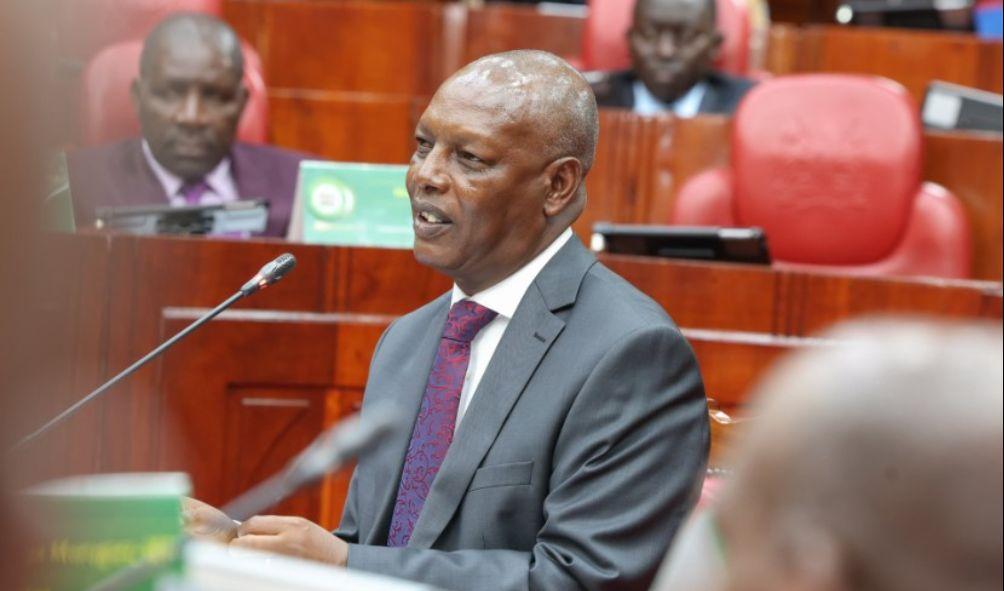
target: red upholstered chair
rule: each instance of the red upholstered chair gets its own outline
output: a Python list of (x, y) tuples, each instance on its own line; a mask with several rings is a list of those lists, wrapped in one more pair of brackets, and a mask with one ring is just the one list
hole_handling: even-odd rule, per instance
[[(130, 100), (130, 85), (138, 73), (139, 58), (143, 42), (131, 41), (107, 47), (94, 57), (85, 69), (82, 81), (81, 113), (82, 141), (83, 145), (95, 145), (140, 135), (138, 118)], [(253, 48), (244, 44), (243, 49), (245, 61), (244, 83), (249, 89), (250, 97), (239, 125), (237, 136), (242, 142), (263, 143), (267, 140), (267, 99), (260, 58)]]
[(765, 230), (771, 252), (778, 266), (872, 275), (924, 275), (957, 278), (969, 277), (971, 261), (971, 235), (965, 212), (955, 196), (934, 183), (921, 182), (921, 130), (916, 105), (902, 86), (883, 78), (829, 74), (812, 74), (771, 79), (755, 87), (739, 106), (733, 125), (730, 167), (708, 170), (687, 181), (677, 194), (671, 222), (683, 225), (759, 226)]
[[(589, 14), (584, 25), (582, 52), (582, 70), (618, 70), (630, 68), (630, 59), (626, 35), (632, 22), (634, 1), (629, 0), (589, 0)], [(717, 0), (717, 25), (725, 38), (714, 66), (723, 71), (742, 76), (748, 71), (749, 59), (750, 17), (746, 0)]]
[(60, 48), (63, 56), (85, 63), (100, 50), (109, 45), (125, 41), (143, 39), (158, 22), (173, 12), (202, 12), (221, 16), (223, 0), (62, 0), (57, 19)]

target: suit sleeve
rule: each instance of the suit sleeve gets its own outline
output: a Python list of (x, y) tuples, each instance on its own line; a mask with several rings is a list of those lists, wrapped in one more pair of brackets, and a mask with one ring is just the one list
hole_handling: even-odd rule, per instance
[(647, 589), (675, 531), (696, 500), (707, 461), (709, 434), (704, 390), (692, 350), (677, 330), (667, 325), (648, 327), (628, 335), (606, 353), (588, 376), (567, 415), (555, 446), (549, 492), (542, 507), (545, 520), (531, 552), (500, 550), (445, 551), (410, 548), (391, 548), (350, 544), (348, 567), (429, 583), (440, 588), (460, 590), (479, 589), (560, 591), (564, 590)]

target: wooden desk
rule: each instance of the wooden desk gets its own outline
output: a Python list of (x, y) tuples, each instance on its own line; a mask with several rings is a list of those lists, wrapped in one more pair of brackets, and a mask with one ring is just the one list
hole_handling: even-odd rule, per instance
[[(375, 341), (390, 320), (436, 297), (450, 287), (447, 279), (417, 264), (409, 251), (329, 247), (265, 241), (212, 241), (196, 239), (82, 235), (52, 237), (52, 256), (72, 261), (71, 272), (50, 277), (48, 308), (60, 316), (61, 333), (54, 336), (52, 371), (41, 377), (38, 390), (52, 399), (34, 424), (72, 402), (235, 291), (264, 262), (287, 250), (297, 255), (298, 267), (279, 284), (243, 302), (141, 371), (41, 441), (21, 477), (28, 480), (76, 472), (166, 469), (184, 469), (194, 476), (197, 495), (219, 503), (274, 470), (323, 428), (358, 405)], [(779, 354), (811, 343), (807, 333), (853, 315), (882, 311), (928, 313), (939, 316), (1001, 319), (1000, 284), (867, 279), (785, 272), (747, 267), (603, 257), (604, 262), (660, 302), (683, 328), (698, 355), (710, 395), (728, 412), (740, 410), (747, 388)], [(295, 498), (281, 508), (318, 518), (330, 526), (338, 520), (346, 475), (337, 475), (323, 487)]]

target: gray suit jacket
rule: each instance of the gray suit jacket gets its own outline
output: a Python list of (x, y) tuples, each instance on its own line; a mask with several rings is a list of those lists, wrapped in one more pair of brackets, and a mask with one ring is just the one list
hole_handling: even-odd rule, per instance
[[(675, 531), (697, 497), (707, 459), (709, 436), (704, 390), (692, 350), (660, 306), (596, 261), (575, 237), (543, 269), (519, 304), (459, 427), (406, 548), (385, 547), (401, 469), (411, 433), (411, 423), (356, 468), (338, 535), (349, 542), (348, 567), (426, 582), (448, 590), (492, 590), (647, 589)], [(412, 422), (417, 414), (450, 303), (450, 293), (395, 321), (382, 336), (372, 360), (362, 413), (389, 402), (405, 410)]]

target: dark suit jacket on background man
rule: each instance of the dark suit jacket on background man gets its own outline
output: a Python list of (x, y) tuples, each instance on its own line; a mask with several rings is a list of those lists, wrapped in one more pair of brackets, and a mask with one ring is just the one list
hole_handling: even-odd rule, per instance
[[(170, 203), (165, 191), (144, 157), (141, 140), (137, 138), (98, 147), (79, 150), (70, 154), (67, 159), (71, 193), (78, 228), (90, 227), (94, 223), (96, 207), (103, 206), (166, 205)], [(240, 199), (266, 199), (269, 203), (268, 221), (264, 236), (285, 237), (290, 218), (299, 165), (304, 156), (298, 153), (267, 146), (235, 142), (230, 151), (231, 172)]]
[[(732, 115), (743, 97), (755, 84), (754, 80), (733, 76), (722, 72), (714, 71), (706, 75), (703, 80), (706, 85), (706, 90), (698, 108), (698, 113), (713, 115)], [(634, 86), (637, 78), (632, 70), (596, 73), (587, 76), (596, 95), (598, 107), (632, 109), (635, 105), (635, 95)]]
[[(604, 589), (615, 579), (623, 590), (645, 589), (654, 567), (698, 493), (709, 445), (704, 390), (692, 350), (660, 306), (599, 263), (577, 238), (571, 238), (541, 271), (523, 297), (489, 365), (428, 496), (407, 548), (385, 547), (410, 430), (397, 433), (356, 469), (340, 530), (335, 533), (349, 542), (348, 567), (420, 580), (449, 590)], [(373, 412), (387, 402), (414, 415), (418, 411), (450, 302), (449, 293), (396, 321), (383, 335), (372, 360), (362, 413)]]

